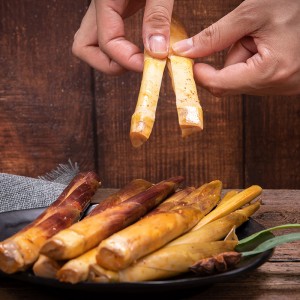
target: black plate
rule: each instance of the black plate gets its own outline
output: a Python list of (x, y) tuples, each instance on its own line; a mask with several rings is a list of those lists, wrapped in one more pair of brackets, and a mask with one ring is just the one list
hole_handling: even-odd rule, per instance
[[(60, 282), (54, 279), (48, 279), (35, 276), (31, 271), (21, 272), (14, 274), (7, 274), (0, 272), (0, 276), (3, 276), (43, 286), (85, 291), (94, 291), (121, 293), (137, 293), (162, 292), (177, 291), (196, 288), (202, 288), (220, 282), (228, 282), (230, 280), (257, 268), (267, 261), (273, 255), (273, 248), (260, 254), (243, 259), (235, 269), (220, 274), (202, 277), (197, 276), (191, 273), (187, 273), (178, 277), (165, 280), (150, 281), (144, 282), (122, 283), (88, 283), (88, 282), (73, 284)], [(0, 242), (15, 233), (37, 217), (45, 208), (38, 208), (25, 210), (0, 213)], [(251, 218), (236, 230), (237, 236), (241, 239), (265, 228)], [(92, 205), (87, 212), (95, 206)]]

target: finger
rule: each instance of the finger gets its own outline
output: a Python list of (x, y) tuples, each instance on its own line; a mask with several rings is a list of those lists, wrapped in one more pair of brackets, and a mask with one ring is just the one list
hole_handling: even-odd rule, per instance
[(247, 13), (249, 14), (242, 3), (241, 5), (218, 21), (191, 38), (180, 41), (172, 46), (173, 51), (177, 54), (193, 58), (206, 56), (225, 49), (239, 40), (243, 37), (248, 35), (260, 27), (260, 24), (251, 18), (247, 17)]
[(195, 81), (200, 85), (206, 88), (214, 95), (219, 97), (230, 94), (240, 94), (244, 93), (253, 95), (262, 93), (263, 90), (268, 90), (272, 83), (272, 77), (275, 73), (278, 63), (276, 59), (272, 59), (272, 54), (266, 49), (261, 51), (262, 54), (257, 53), (250, 58), (245, 62), (241, 62), (229, 65), (221, 70), (217, 70), (209, 65), (203, 64), (195, 64), (194, 69)]
[(126, 70), (121, 66), (114, 61), (109, 58), (105, 53), (101, 52), (98, 46), (85, 46), (82, 50), (80, 58), (88, 64), (93, 68), (101, 72), (105, 73), (109, 75), (119, 75), (125, 72)]
[(79, 28), (74, 37), (74, 41), (72, 47), (72, 51), (74, 55), (87, 63), (92, 67), (102, 72), (112, 75), (116, 75), (120, 74), (126, 70), (115, 62), (111, 60), (108, 56), (101, 51), (98, 45), (96, 18), (94, 2), (92, 1), (85, 15)]
[(134, 44), (129, 41), (125, 38), (125, 32), (124, 23), (121, 15), (120, 14), (119, 1), (112, 1), (95, 1), (98, 32), (98, 36), (99, 46), (101, 50), (105, 53), (113, 60), (126, 69), (139, 72), (142, 72), (143, 68), (143, 54), (141, 50)]
[(257, 53), (257, 48), (252, 38), (248, 37), (245, 37), (240, 40), (236, 43), (232, 45), (227, 53), (224, 65), (224, 67), (241, 62), (244, 62), (256, 53)]
[(147, 0), (145, 8), (143, 22), (143, 40), (145, 48), (151, 56), (158, 58), (163, 58), (167, 57), (169, 49), (170, 31), (170, 27), (173, 8), (174, 0)]

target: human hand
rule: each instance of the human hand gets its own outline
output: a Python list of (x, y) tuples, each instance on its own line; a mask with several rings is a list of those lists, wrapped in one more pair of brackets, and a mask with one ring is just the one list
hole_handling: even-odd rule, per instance
[(241, 5), (212, 25), (191, 38), (179, 42), (173, 45), (173, 50), (176, 54), (192, 58), (204, 57), (230, 47), (223, 68), (218, 70), (206, 64), (198, 63), (194, 65), (194, 74), (197, 84), (206, 88), (214, 95), (219, 97), (231, 94), (274, 95), (294, 95), (300, 93), (300, 0), (267, 0), (263, 1), (255, 0), (245, 0)]
[(92, 0), (78, 30), (75, 35), (72, 50), (73, 54), (82, 60), (86, 62), (92, 67), (102, 72), (112, 75), (118, 75), (128, 70), (142, 72), (143, 68), (143, 51), (125, 37), (124, 19), (134, 14), (145, 6), (143, 22), (143, 41), (145, 49), (154, 57), (163, 58), (167, 56), (168, 50), (171, 18), (174, 0), (147, 0), (149, 1), (133, 0), (128, 1), (120, 0), (116, 1), (110, 0)]

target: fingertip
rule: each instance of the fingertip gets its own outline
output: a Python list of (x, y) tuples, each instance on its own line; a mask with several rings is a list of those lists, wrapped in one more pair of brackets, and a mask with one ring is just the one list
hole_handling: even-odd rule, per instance
[(182, 40), (173, 44), (172, 47), (172, 49), (175, 54), (185, 56), (183, 55), (188, 55), (188, 53), (193, 47), (194, 43), (192, 38), (190, 38), (188, 39)]
[(139, 72), (139, 73), (143, 72), (144, 58), (144, 54), (140, 52), (133, 55), (129, 60), (129, 61), (132, 66), (131, 70), (135, 72)]
[(163, 59), (161, 58), (166, 58), (168, 54), (169, 48), (166, 37), (164, 35), (160, 34), (153, 34), (155, 35), (150, 35), (147, 39), (145, 45), (145, 47), (148, 53), (153, 57)]
[(162, 59), (168, 57), (170, 38), (170, 30), (172, 15), (174, 1), (172, 0), (164, 1), (166, 0), (153, 0), (151, 1), (146, 1), (143, 20), (143, 41), (145, 49), (151, 56)]

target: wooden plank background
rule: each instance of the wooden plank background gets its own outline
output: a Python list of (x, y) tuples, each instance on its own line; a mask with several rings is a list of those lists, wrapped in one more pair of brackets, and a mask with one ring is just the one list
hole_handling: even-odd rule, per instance
[[(218, 99), (199, 87), (198, 91), (204, 111), (204, 131), (186, 139), (181, 138), (177, 118), (174, 95), (168, 73), (164, 75), (154, 128), (148, 142), (137, 150), (132, 147), (129, 138), (130, 120), (136, 104), (142, 74), (129, 72), (119, 77), (113, 77), (95, 71), (72, 55), (71, 48), (74, 35), (90, 1), (65, 1), (0, 0), (0, 172), (10, 173), (34, 177), (44, 174), (69, 159), (79, 164), (81, 170), (95, 169), (102, 178), (103, 187), (118, 188), (134, 178), (141, 177), (155, 182), (176, 175), (184, 175), (187, 185), (198, 185), (210, 180), (221, 179), (225, 188), (243, 188), (255, 183), (265, 188), (279, 188), (300, 189), (300, 96), (282, 97), (230, 96)], [(223, 16), (239, 4), (240, 0), (212, 1), (184, 0), (175, 2), (174, 12), (181, 16), (190, 34), (195, 34)], [(141, 29), (142, 11), (126, 21), (127, 37), (141, 46)], [(222, 66), (225, 53), (219, 53), (201, 60), (217, 66)]]

